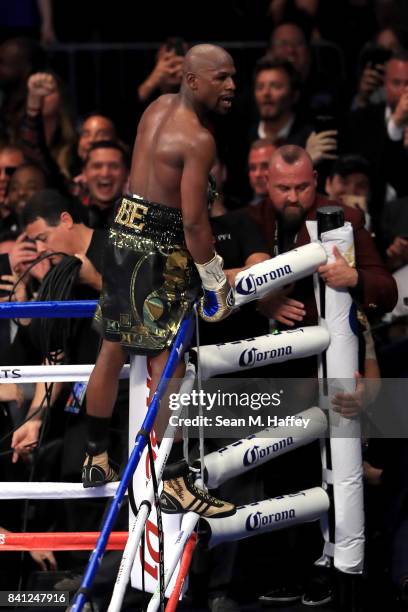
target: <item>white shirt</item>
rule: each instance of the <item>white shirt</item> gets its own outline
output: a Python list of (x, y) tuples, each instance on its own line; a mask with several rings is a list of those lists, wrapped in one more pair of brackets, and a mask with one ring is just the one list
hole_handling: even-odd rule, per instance
[[(288, 136), (295, 120), (295, 116), (293, 114), (288, 121), (280, 130), (276, 135), (276, 138), (286, 139)], [(265, 127), (265, 122), (260, 120), (258, 127), (258, 131), (257, 131), (259, 139), (267, 138), (268, 136)]]

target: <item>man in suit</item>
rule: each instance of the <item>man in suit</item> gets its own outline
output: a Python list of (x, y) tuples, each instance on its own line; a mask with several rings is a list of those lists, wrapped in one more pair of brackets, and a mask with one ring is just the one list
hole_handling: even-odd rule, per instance
[(408, 195), (408, 176), (406, 170), (408, 162), (408, 53), (404, 52), (395, 55), (387, 62), (384, 79), (384, 86), (386, 101), (382, 104), (371, 105), (351, 113), (343, 135), (342, 152), (349, 153), (361, 153), (370, 163), (373, 177), (372, 194), (369, 211), (372, 217), (374, 231), (378, 233), (381, 215), (385, 201), (398, 197)]
[[(277, 254), (308, 243), (310, 239), (305, 222), (309, 220), (316, 220), (317, 208), (332, 203), (327, 198), (316, 193), (316, 175), (309, 155), (300, 147), (287, 145), (278, 149), (271, 157), (269, 171), (269, 197), (256, 207), (249, 207), (250, 213), (260, 225), (267, 239), (271, 253)], [(353, 224), (356, 255), (356, 268), (351, 268), (343, 257), (337, 252), (335, 263), (322, 266), (319, 271), (324, 281), (331, 287), (347, 287), (353, 297), (363, 309), (372, 312), (386, 312), (392, 309), (397, 299), (397, 293), (394, 281), (384, 265), (370, 235), (364, 228), (364, 217), (363, 212), (343, 205), (345, 219)], [(276, 300), (274, 318), (282, 324), (291, 327), (296, 323), (312, 325), (317, 323), (317, 309), (314, 296), (312, 279), (310, 277), (297, 282), (291, 289), (290, 299), (285, 289)], [(342, 205), (333, 201), (333, 204)]]

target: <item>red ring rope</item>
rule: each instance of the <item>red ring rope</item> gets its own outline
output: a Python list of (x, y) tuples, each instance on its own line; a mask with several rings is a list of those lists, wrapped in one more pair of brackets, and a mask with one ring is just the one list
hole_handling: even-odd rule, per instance
[[(97, 539), (101, 533), (97, 532), (79, 532), (71, 533), (57, 532), (55, 533), (0, 533), (0, 551), (55, 550), (92, 550), (95, 546)], [(107, 550), (123, 550), (126, 544), (128, 537), (128, 532), (112, 532), (109, 538), (107, 546)]]

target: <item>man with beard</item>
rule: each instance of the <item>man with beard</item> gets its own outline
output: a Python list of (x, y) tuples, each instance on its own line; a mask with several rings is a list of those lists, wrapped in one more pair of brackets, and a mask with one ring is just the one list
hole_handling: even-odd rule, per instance
[[(311, 242), (305, 221), (316, 220), (318, 207), (334, 204), (343, 207), (345, 220), (353, 225), (355, 248), (355, 267), (351, 267), (334, 246), (335, 261), (318, 267), (318, 274), (329, 287), (347, 290), (362, 309), (368, 312), (390, 311), (398, 299), (395, 281), (385, 267), (370, 235), (365, 229), (363, 212), (330, 200), (316, 193), (317, 174), (314, 170), (311, 159), (304, 149), (293, 145), (286, 145), (279, 148), (271, 157), (269, 169), (269, 197), (256, 207), (248, 207), (249, 212), (259, 223), (267, 239), (271, 253), (276, 255)], [(318, 527), (302, 524), (290, 531), (290, 536), (271, 534), (272, 542), (267, 544), (269, 550), (279, 550), (279, 557), (272, 558), (274, 582), (271, 590), (259, 599), (265, 605), (294, 602), (300, 599), (319, 605), (331, 599), (330, 585), (324, 582), (318, 593), (310, 594), (315, 582), (308, 584), (305, 591), (305, 577), (321, 553), (322, 545)], [(265, 471), (265, 489), (268, 497), (291, 493), (321, 484), (320, 448), (317, 442), (276, 459)], [(318, 315), (313, 286), (313, 278), (310, 276), (294, 283), (272, 296), (266, 305), (264, 313), (274, 320), (278, 328), (283, 329), (318, 324)], [(276, 378), (287, 378), (312, 379), (317, 377), (317, 357), (309, 357), (274, 365), (271, 374)], [(294, 401), (302, 395), (304, 387), (298, 384), (294, 389)], [(315, 580), (323, 580), (320, 574)], [(299, 466), (308, 467), (300, 471)]]
[[(356, 255), (356, 267), (352, 268), (337, 250), (334, 254), (336, 258), (335, 262), (319, 267), (318, 272), (328, 286), (336, 288), (348, 288), (352, 296), (364, 310), (386, 312), (392, 309), (397, 297), (395, 283), (385, 267), (370, 235), (364, 228), (364, 216), (362, 211), (345, 206), (338, 202), (332, 201), (316, 193), (317, 174), (313, 167), (312, 160), (305, 150), (295, 145), (286, 145), (280, 148), (270, 157), (268, 195), (260, 205), (248, 209), (250, 213), (259, 224), (268, 241), (270, 252), (276, 255), (308, 243), (310, 239), (306, 226), (306, 220), (316, 220), (317, 208), (331, 204), (343, 206), (345, 220), (353, 224)], [(272, 297), (276, 303), (269, 314), (281, 324), (292, 327), (297, 323), (312, 325), (317, 324), (317, 310), (314, 297), (312, 278), (308, 277), (281, 291), (280, 297)], [(289, 292), (292, 298), (286, 297)]]
[(304, 146), (308, 137), (313, 130), (312, 126), (306, 124), (296, 115), (295, 106), (299, 97), (300, 82), (299, 76), (291, 63), (286, 60), (270, 58), (266, 56), (258, 61), (255, 68), (254, 83), (254, 95), (258, 120), (252, 127), (250, 131), (250, 141), (260, 138), (284, 139), (288, 143)]

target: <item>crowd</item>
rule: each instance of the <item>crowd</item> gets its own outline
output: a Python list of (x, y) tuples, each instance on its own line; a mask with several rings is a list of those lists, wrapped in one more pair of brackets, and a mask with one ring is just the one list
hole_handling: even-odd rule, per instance
[[(351, 19), (370, 2), (347, 2), (349, 13), (340, 13), (353, 34), (348, 47), (333, 33), (324, 0), (272, 0), (268, 9), (273, 28), (263, 50), (250, 68), (252, 79), (240, 83), (240, 63), (236, 61), (238, 87), (231, 89), (232, 108), (226, 117), (214, 118), (217, 161), (211, 170), (215, 186), (209, 207), (211, 230), (231, 286), (238, 271), (310, 242), (306, 222), (316, 219), (317, 208), (329, 204), (340, 205), (355, 234), (355, 266), (336, 251), (334, 263), (319, 267), (320, 279), (330, 287), (347, 290), (357, 306), (359, 323), (359, 370), (356, 374), (358, 390), (364, 378), (406, 378), (408, 345), (408, 156), (408, 32), (390, 15), (378, 10), (370, 25), (357, 35)], [(102, 288), (103, 256), (118, 200), (129, 191), (130, 154), (135, 134), (121, 136), (120, 119), (90, 107), (81, 117), (74, 115), (71, 94), (60, 75), (49, 67), (49, 52), (33, 38), (4, 36), (0, 46), (0, 301), (98, 299)], [(191, 606), (205, 605), (213, 612), (236, 612), (245, 599), (240, 581), (247, 571), (253, 579), (246, 590), (265, 607), (301, 603), (306, 606), (335, 605), (336, 594), (331, 574), (313, 567), (323, 548), (317, 524), (303, 526), (244, 543), (222, 544), (209, 553), (198, 548), (191, 568), (189, 598)], [(87, 440), (84, 385), (63, 383), (26, 385), (0, 384), (0, 481), (80, 481)], [(394, 440), (364, 440), (364, 467), (367, 552), (362, 591), (367, 607), (380, 596), (388, 610), (408, 610), (408, 443), (402, 438)], [(0, 319), (0, 368), (22, 365), (96, 363), (101, 340), (90, 319)], [(311, 277), (289, 285), (264, 300), (250, 303), (219, 323), (200, 322), (200, 344), (233, 341), (317, 323), (318, 315)], [(314, 443), (226, 484), (216, 494), (237, 505), (322, 484), (319, 445)], [(104, 500), (92, 499), (49, 503), (13, 501), (0, 503), (0, 531), (98, 531), (105, 508)], [(46, 551), (29, 556), (4, 552), (0, 557), (0, 591), (33, 584), (36, 568), (54, 576), (51, 588), (76, 592), (88, 557), (85, 552), (57, 553)], [(153, 68), (133, 89), (135, 125), (149, 104), (162, 94), (178, 93), (183, 77), (183, 62), (190, 43), (170, 35), (152, 56)], [(128, 383), (120, 380), (109, 433), (109, 456), (113, 473), (121, 470), (127, 457)], [(305, 358), (261, 368), (253, 375), (268, 378), (317, 378), (317, 358)], [(106, 610), (119, 556), (110, 552), (95, 591), (97, 605)], [(365, 409), (357, 392), (347, 405), (340, 403), (337, 409), (350, 419)], [(124, 506), (118, 523), (126, 530), (128, 512)], [(210, 440), (207, 451), (225, 444), (226, 440)], [(251, 568), (245, 553), (258, 559)]]

